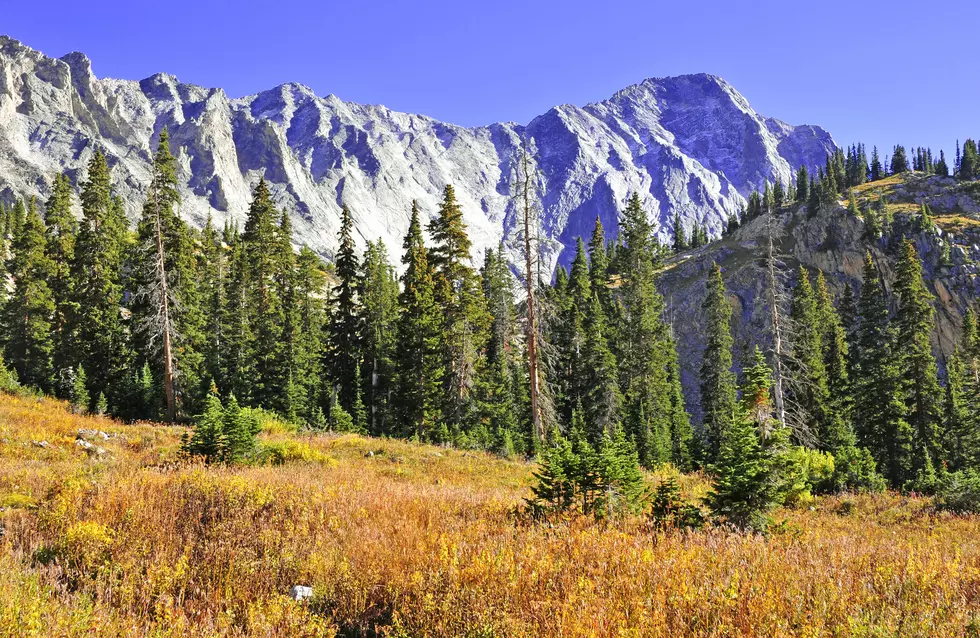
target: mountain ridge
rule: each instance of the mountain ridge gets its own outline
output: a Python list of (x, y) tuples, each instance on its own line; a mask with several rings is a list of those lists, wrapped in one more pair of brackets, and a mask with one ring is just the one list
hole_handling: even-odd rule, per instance
[(265, 176), (279, 205), (293, 213), (298, 241), (329, 257), (335, 245), (341, 203), (351, 206), (359, 241), (381, 238), (393, 253), (400, 245), (412, 199), (418, 199), (428, 215), (435, 211), (443, 185), (454, 184), (474, 241), (474, 257), (502, 240), (515, 260), (519, 249), (515, 211), (510, 197), (514, 160), (522, 135), (536, 141), (546, 265), (553, 266), (579, 235), (589, 233), (597, 215), (611, 229), (628, 192), (638, 190), (662, 240), (671, 237), (675, 212), (687, 228), (697, 222), (717, 234), (753, 188), (760, 188), (766, 179), (788, 181), (799, 163), (814, 167), (836, 146), (830, 134), (815, 125), (794, 126), (759, 115), (736, 89), (720, 77), (705, 73), (647, 79), (622, 89), (608, 99), (582, 106), (559, 104), (525, 124), (507, 122), (469, 128), (383, 106), (347, 102), (332, 94), (322, 97), (298, 81), (233, 99), (224, 90), (183, 83), (173, 74), (157, 73), (138, 81), (96, 77), (89, 57), (78, 51), (54, 59), (7, 36), (0, 36), (0, 198), (47, 194), (54, 175), (65, 170), (76, 184), (84, 177), (84, 166), (96, 147), (108, 156), (115, 186), (131, 217), (137, 216), (149, 175), (150, 158), (161, 129), (167, 126), (179, 162), (184, 214), (198, 226), (211, 214), (219, 221), (243, 221), (253, 186)]

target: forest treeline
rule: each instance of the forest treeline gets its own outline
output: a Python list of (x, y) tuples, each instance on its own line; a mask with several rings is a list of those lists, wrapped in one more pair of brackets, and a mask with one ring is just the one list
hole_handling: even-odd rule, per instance
[[(276, 208), (265, 181), (256, 186), (244, 226), (192, 228), (181, 218), (177, 166), (164, 130), (153, 163), (153, 176), (140, 219), (132, 230), (112, 189), (107, 159), (95, 152), (80, 188), (81, 219), (74, 217), (75, 191), (67, 175), (57, 176), (49, 200), (18, 202), (2, 215), (5, 261), (2, 336), (4, 359), (22, 384), (70, 401), (78, 408), (132, 419), (205, 422), (215, 434), (227, 420), (235, 440), (252, 427), (237, 418), (239, 407), (260, 408), (314, 430), (353, 431), (518, 454), (546, 454), (539, 495), (546, 503), (568, 498), (603, 501), (602, 475), (629, 492), (636, 464), (707, 470), (734, 490), (774, 490), (773, 472), (793, 466), (829, 466), (818, 489), (933, 488), (944, 474), (980, 465), (980, 340), (975, 313), (968, 312), (961, 346), (940, 371), (930, 345), (935, 313), (912, 238), (899, 241), (897, 280), (888, 290), (869, 251), (860, 289), (848, 287), (835, 307), (823, 274), (801, 269), (792, 279), (782, 347), (761, 342), (749, 362), (733, 362), (731, 314), (722, 272), (716, 265), (707, 281), (705, 355), (700, 371), (701, 422), (692, 425), (682, 390), (676, 346), (656, 275), (670, 254), (710, 242), (707, 227), (683, 228), (675, 218), (673, 246), (661, 245), (636, 192), (630, 196), (615, 229), (604, 229), (598, 218), (588, 243), (580, 239), (570, 269), (559, 267), (553, 279), (531, 273), (538, 304), (532, 329), (539, 340), (538, 384), (530, 384), (525, 304), (503, 246), (486, 252), (478, 269), (452, 186), (446, 186), (439, 209), (430, 214), (412, 203), (410, 225), (400, 250), (400, 277), (383, 242), (368, 241), (363, 252), (356, 250), (352, 214), (345, 206), (332, 265), (307, 248), (294, 251), (289, 214)], [(976, 143), (968, 140), (950, 168), (928, 150), (895, 148), (886, 169), (875, 148), (869, 161), (861, 144), (834, 153), (814, 176), (801, 166), (792, 184), (769, 184), (729, 221), (726, 233), (753, 218), (796, 204), (815, 212), (862, 183), (911, 170), (970, 179), (980, 174)], [(860, 209), (851, 196), (851, 213), (864, 218), (869, 242), (888, 232), (883, 204)], [(215, 438), (204, 455), (241, 457), (241, 446), (216, 447)], [(930, 223), (924, 207), (921, 230)]]

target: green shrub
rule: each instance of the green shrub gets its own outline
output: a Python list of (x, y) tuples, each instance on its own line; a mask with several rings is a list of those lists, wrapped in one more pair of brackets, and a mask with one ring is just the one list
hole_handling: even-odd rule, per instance
[(788, 505), (801, 505), (809, 503), (814, 493), (825, 493), (833, 490), (833, 480), (835, 469), (834, 457), (828, 453), (799, 446), (791, 448), (787, 453), (788, 479), (785, 492), (784, 503)]
[(668, 476), (654, 490), (651, 502), (650, 521), (658, 527), (665, 528), (690, 529), (702, 529), (705, 524), (705, 517), (700, 507), (693, 503), (686, 501), (681, 497), (679, 484), (674, 476)]
[(886, 484), (884, 479), (877, 471), (875, 462), (870, 452), (865, 448), (859, 448), (853, 445), (849, 445), (839, 449), (834, 458), (833, 490), (838, 491), (850, 491), (866, 493), (876, 493), (884, 491)]
[(980, 513), (980, 474), (971, 469), (948, 474), (942, 482), (935, 497), (935, 505), (938, 511), (947, 511), (962, 514), (975, 514)]

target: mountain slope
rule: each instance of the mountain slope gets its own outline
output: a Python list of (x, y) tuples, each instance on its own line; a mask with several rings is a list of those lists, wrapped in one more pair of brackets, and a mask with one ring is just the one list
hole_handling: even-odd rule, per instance
[(185, 84), (163, 73), (138, 82), (96, 78), (89, 60), (78, 52), (54, 60), (8, 37), (0, 37), (0, 199), (36, 194), (46, 196), (55, 173), (67, 170), (76, 182), (84, 177), (84, 166), (98, 147), (108, 155), (116, 188), (131, 216), (137, 215), (149, 177), (150, 157), (161, 129), (167, 127), (180, 163), (184, 214), (199, 226), (210, 212), (218, 220), (243, 220), (253, 185), (264, 175), (280, 205), (294, 214), (297, 240), (328, 256), (334, 247), (341, 203), (351, 206), (360, 240), (382, 238), (391, 250), (399, 247), (413, 197), (433, 213), (445, 184), (454, 183), (477, 250), (514, 239), (517, 226), (510, 199), (515, 149), (524, 134), (536, 141), (543, 207), (542, 224), (551, 263), (580, 234), (589, 233), (597, 215), (611, 228), (629, 191), (638, 189), (663, 238), (671, 237), (674, 212), (680, 213), (685, 225), (704, 224), (716, 234), (753, 188), (761, 188), (765, 179), (787, 181), (798, 164), (819, 165), (835, 144), (827, 132), (812, 126), (795, 127), (758, 115), (735, 89), (719, 78), (704, 74), (648, 80), (622, 90), (608, 100), (583, 107), (559, 105), (525, 125), (503, 123), (468, 129), (416, 115), (319, 96), (303, 85), (286, 84), (255, 95), (232, 99), (224, 91)]
[[(864, 253), (870, 250), (890, 289), (894, 281), (896, 260), (902, 239), (912, 239), (923, 262), (925, 280), (934, 298), (937, 328), (933, 342), (934, 352), (943, 363), (960, 341), (964, 311), (980, 296), (980, 182), (959, 183), (950, 178), (905, 174), (854, 188), (862, 207), (883, 195), (893, 219), (882, 239), (867, 240), (863, 220), (847, 212), (844, 201), (810, 214), (805, 205), (790, 205), (777, 213), (772, 227), (780, 290), (787, 292), (795, 283), (800, 265), (812, 272), (823, 271), (832, 294), (838, 298), (847, 284), (857, 293), (862, 278)], [(702, 359), (705, 322), (701, 309), (706, 295), (705, 280), (713, 262), (720, 264), (733, 308), (736, 361), (744, 361), (755, 344), (766, 347), (771, 343), (766, 266), (769, 236), (765, 215), (749, 221), (730, 236), (700, 249), (679, 254), (668, 261), (659, 285), (668, 301), (671, 322), (676, 335), (688, 408), (695, 415), (700, 415), (698, 373)], [(921, 203), (927, 203), (932, 211), (936, 229), (922, 232), (916, 223)]]

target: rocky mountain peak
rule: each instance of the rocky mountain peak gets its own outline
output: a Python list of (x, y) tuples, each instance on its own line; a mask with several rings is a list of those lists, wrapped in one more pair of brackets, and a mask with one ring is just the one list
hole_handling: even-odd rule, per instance
[(753, 188), (761, 188), (766, 179), (788, 181), (799, 163), (816, 167), (835, 146), (830, 134), (815, 126), (796, 127), (757, 115), (746, 99), (721, 78), (707, 74), (648, 79), (619, 91), (607, 100), (583, 106), (560, 105), (524, 125), (511, 122), (473, 128), (460, 127), (421, 116), (319, 96), (303, 84), (289, 83), (246, 97), (229, 99), (222, 90), (185, 84), (163, 72), (140, 81), (99, 79), (86, 55), (72, 52), (57, 61), (5, 36), (0, 38), (0, 198), (47, 194), (54, 175), (66, 170), (77, 182), (96, 147), (109, 157), (116, 189), (134, 218), (141, 206), (154, 146), (163, 127), (167, 127), (180, 165), (184, 215), (199, 225), (211, 213), (219, 224), (226, 218), (244, 220), (252, 189), (261, 176), (268, 180), (279, 205), (294, 214), (297, 240), (329, 257), (335, 246), (341, 205), (346, 204), (353, 210), (357, 233), (363, 240), (381, 238), (395, 254), (407, 227), (411, 200), (417, 199), (428, 214), (435, 213), (444, 185), (453, 183), (474, 241), (474, 257), (503, 241), (516, 257), (518, 228), (511, 198), (514, 161), (522, 135), (534, 139), (542, 187), (542, 225), (551, 264), (565, 259), (578, 234), (588, 234), (597, 215), (612, 229), (628, 193), (638, 190), (663, 240), (671, 237), (675, 212), (687, 228), (697, 222), (716, 234)]

